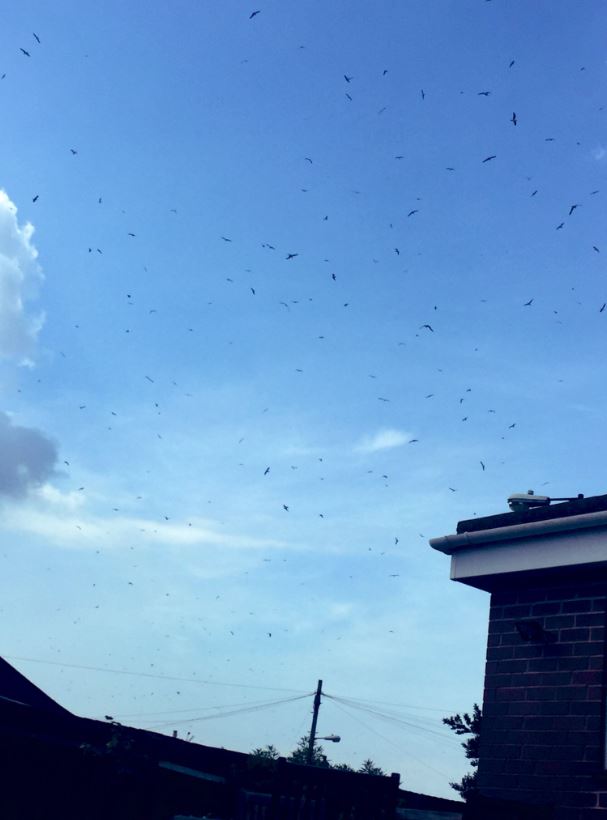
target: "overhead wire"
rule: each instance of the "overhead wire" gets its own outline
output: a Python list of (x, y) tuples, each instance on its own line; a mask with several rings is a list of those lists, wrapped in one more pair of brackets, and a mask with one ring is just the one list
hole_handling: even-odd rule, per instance
[(264, 710), (314, 696), (315, 692), (309, 692), (304, 695), (273, 701), (252, 706), (248, 706), (231, 710), (227, 712), (190, 718), (185, 718), (174, 721), (159, 722), (147, 727), (148, 729), (161, 728), (178, 724), (190, 723), (229, 717), (242, 714)]
[(409, 751), (405, 751), (400, 745), (368, 725), (357, 716), (350, 714), (348, 710), (333, 699), (333, 705), (353, 720), (361, 725), (368, 731), (377, 736), (394, 747), (402, 754), (443, 777), (449, 780), (449, 775), (437, 769), (414, 755)]
[(343, 704), (352, 708), (366, 713), (386, 722), (400, 724), (408, 729), (434, 735), (444, 741), (458, 743), (448, 733), (424, 726), (409, 720), (404, 719), (400, 716), (393, 714), (387, 714), (371, 708), (360, 705), (346, 698), (342, 698), (325, 693), (326, 698)]
[(7, 659), (76, 669), (122, 675), (192, 683), (200, 685), (208, 685), (282, 692), (295, 692), (302, 693), (303, 690), (279, 687), (272, 687), (213, 680), (172, 676), (154, 673), (115, 669), (55, 661), (37, 659), (0, 653), (0, 657)]

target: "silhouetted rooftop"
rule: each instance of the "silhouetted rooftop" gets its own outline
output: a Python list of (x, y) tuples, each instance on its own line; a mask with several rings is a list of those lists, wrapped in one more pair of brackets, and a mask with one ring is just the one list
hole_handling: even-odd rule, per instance
[(468, 532), (476, 532), (527, 523), (537, 522), (586, 514), (602, 511), (607, 511), (607, 494), (542, 506), (522, 511), (516, 511), (478, 518), (460, 521), (456, 530), (457, 534)]

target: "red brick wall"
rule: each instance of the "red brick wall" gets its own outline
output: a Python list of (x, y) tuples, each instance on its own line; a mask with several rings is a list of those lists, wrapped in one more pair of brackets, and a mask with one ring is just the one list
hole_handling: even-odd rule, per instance
[[(607, 820), (607, 775), (604, 770), (604, 716), (605, 628), (607, 605), (607, 583), (584, 581), (566, 586), (554, 584), (493, 593), (491, 600), (479, 771), (479, 786), (482, 794), (503, 799), (555, 804), (557, 820), (588, 820), (602, 817)], [(545, 630), (554, 634), (555, 643), (524, 643), (515, 627), (515, 620), (538, 620)]]

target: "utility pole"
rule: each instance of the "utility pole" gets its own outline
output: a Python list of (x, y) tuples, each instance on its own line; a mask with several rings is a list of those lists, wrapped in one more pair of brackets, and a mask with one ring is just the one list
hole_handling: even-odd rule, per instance
[(314, 754), (314, 750), (316, 735), (316, 730), (319, 710), (321, 702), (322, 686), (323, 681), (319, 679), (317, 686), (313, 707), (313, 715), (310, 733), (308, 750), (307, 763), (308, 765), (312, 765)]

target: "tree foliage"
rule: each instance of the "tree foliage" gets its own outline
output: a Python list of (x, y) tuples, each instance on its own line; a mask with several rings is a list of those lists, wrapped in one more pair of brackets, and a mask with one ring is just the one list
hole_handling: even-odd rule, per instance
[[(304, 735), (298, 742), (296, 749), (291, 752), (287, 759), (290, 762), (307, 765), (310, 735)], [(326, 755), (322, 746), (315, 744), (313, 751), (311, 765), (323, 768), (330, 768), (331, 764)]]
[(272, 761), (277, 760), (280, 755), (277, 749), (273, 745), (269, 744), (264, 747), (258, 747), (253, 750), (250, 754), (252, 756), (262, 760), (267, 760)]
[(467, 713), (457, 714), (443, 718), (442, 722), (448, 726), (458, 735), (471, 735), (461, 744), (474, 771), (465, 775), (459, 783), (451, 782), (450, 786), (461, 795), (464, 800), (468, 799), (470, 795), (476, 792), (478, 787), (477, 783), (478, 773), (480, 734), (482, 715), (479, 705), (475, 703), (471, 714)]
[(375, 765), (371, 759), (366, 759), (361, 765), (357, 772), (376, 776), (385, 776), (385, 772), (379, 767)]
[[(336, 770), (362, 773), (372, 775), (385, 775), (385, 772), (370, 759), (365, 760), (357, 771), (347, 763), (332, 764), (321, 745), (315, 744), (312, 759), (311, 765), (323, 768), (331, 768)], [(309, 739), (309, 734), (301, 737), (295, 749), (285, 758), (290, 762), (302, 765), (308, 765)], [(249, 754), (257, 760), (262, 761), (275, 761), (280, 757), (280, 753), (273, 745), (269, 744), (264, 747), (257, 747)]]

